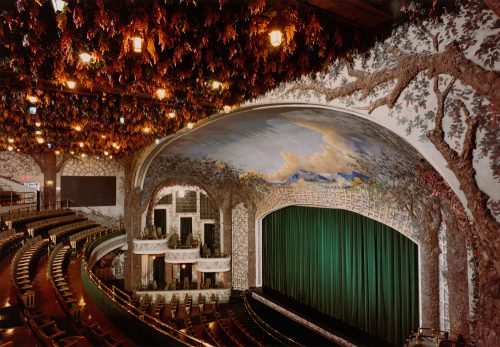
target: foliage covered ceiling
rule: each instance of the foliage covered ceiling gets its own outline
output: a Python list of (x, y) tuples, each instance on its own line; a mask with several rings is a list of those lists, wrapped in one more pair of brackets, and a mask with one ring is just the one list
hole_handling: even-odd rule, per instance
[[(94, 154), (108, 153), (117, 156), (148, 145), (157, 138), (173, 133), (227, 106), (232, 106), (263, 93), (281, 82), (324, 68), (334, 59), (351, 54), (353, 48), (364, 49), (374, 40), (376, 31), (371, 28), (369, 33), (303, 1), (297, 0), (246, 0), (236, 1), (152, 0), (144, 1), (124, 0), (68, 1), (62, 11), (56, 12), (50, 0), (18, 0), (0, 2), (0, 148), (25, 152), (55, 151)], [(282, 31), (282, 44), (276, 47), (270, 44), (269, 33), (276, 28)], [(134, 51), (134, 38), (139, 38), (142, 45), (140, 52)]]

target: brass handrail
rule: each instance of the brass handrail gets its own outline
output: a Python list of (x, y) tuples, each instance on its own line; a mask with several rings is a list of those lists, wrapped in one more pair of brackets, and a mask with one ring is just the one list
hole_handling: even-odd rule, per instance
[[(290, 345), (294, 346), (305, 347), (305, 346), (297, 342), (291, 338), (283, 334), (277, 330), (272, 327), (263, 320), (254, 312), (249, 303), (246, 296), (250, 291), (245, 291), (240, 294), (243, 298), (246, 310), (249, 314), (252, 319), (260, 328), (277, 341), (285, 345), (286, 346)], [(283, 339), (287, 342), (281, 340)]]

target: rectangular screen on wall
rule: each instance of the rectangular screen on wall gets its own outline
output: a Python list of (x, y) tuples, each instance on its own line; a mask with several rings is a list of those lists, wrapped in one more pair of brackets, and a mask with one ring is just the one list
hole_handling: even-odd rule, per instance
[(116, 206), (116, 176), (61, 176), (61, 200), (69, 199), (83, 206)]

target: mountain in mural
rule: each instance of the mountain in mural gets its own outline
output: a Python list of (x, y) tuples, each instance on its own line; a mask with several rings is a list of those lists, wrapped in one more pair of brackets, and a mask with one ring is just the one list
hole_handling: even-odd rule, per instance
[(344, 186), (350, 186), (357, 181), (359, 181), (369, 178), (367, 176), (355, 171), (351, 171), (346, 173), (324, 174), (320, 174), (310, 171), (301, 169), (289, 175), (287, 179), (283, 181), (279, 182), (276, 181), (271, 183), (278, 185), (285, 185), (300, 182), (328, 183), (336, 184)]

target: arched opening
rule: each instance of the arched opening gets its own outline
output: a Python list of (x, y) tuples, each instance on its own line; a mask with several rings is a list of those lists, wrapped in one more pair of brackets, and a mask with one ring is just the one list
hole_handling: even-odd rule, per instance
[(262, 222), (262, 246), (263, 290), (273, 295), (284, 295), (288, 299), (311, 307), (322, 313), (342, 321), (354, 327), (385, 339), (395, 344), (401, 344), (411, 331), (419, 326), (418, 265), (418, 249), (416, 244), (395, 230), (381, 223), (356, 213), (345, 210), (298, 206), (289, 206), (273, 212), (266, 216)]

